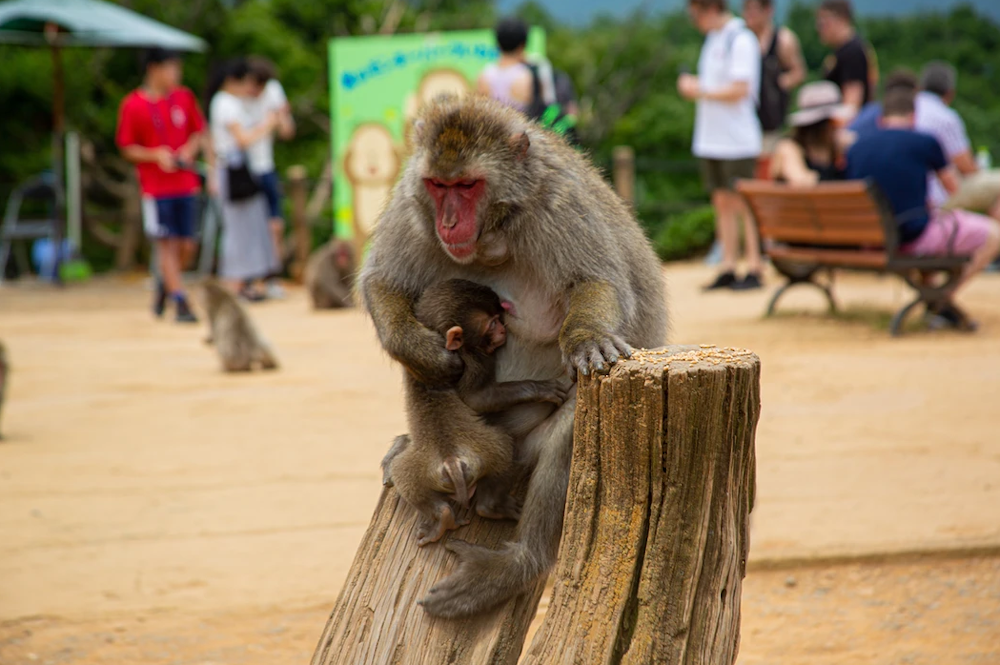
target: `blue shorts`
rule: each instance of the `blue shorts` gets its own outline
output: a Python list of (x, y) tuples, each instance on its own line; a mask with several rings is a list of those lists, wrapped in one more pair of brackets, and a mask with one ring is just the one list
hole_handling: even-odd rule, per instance
[(195, 195), (157, 198), (150, 196), (144, 196), (142, 202), (143, 224), (147, 235), (152, 238), (193, 238), (194, 235), (197, 205)]
[(268, 207), (270, 219), (283, 219), (281, 200), (280, 185), (276, 171), (270, 172), (258, 175), (258, 182), (266, 199)]

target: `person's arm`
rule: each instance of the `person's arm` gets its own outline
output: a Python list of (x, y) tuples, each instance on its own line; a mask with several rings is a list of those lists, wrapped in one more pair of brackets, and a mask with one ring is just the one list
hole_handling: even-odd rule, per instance
[(121, 152), (123, 157), (128, 161), (134, 164), (147, 163), (155, 163), (165, 172), (172, 172), (176, 170), (176, 160), (172, 151), (167, 146), (151, 147), (146, 147), (135, 144), (121, 146)]
[(938, 178), (942, 185), (949, 195), (953, 195), (958, 191), (960, 183), (956, 170), (954, 166), (948, 166), (936, 172)]
[(848, 81), (843, 84), (842, 93), (844, 105), (850, 107), (852, 117), (857, 114), (864, 104), (864, 100), (866, 83), (858, 81)]
[(804, 82), (807, 74), (800, 43), (795, 33), (784, 27), (779, 29), (778, 38), (778, 54), (780, 62), (787, 70), (780, 75), (778, 81), (780, 87), (786, 91), (792, 90)]
[(294, 137), (295, 131), (295, 123), (293, 118), (289, 101), (283, 87), (278, 80), (274, 79), (267, 83), (264, 93), (269, 95), (272, 103), (277, 113), (277, 125), (276, 130), (278, 137), (285, 141), (290, 140)]
[(952, 155), (951, 159), (953, 164), (962, 175), (966, 176), (974, 174), (978, 172), (979, 168), (972, 154), (971, 150), (966, 150), (958, 154)]
[(226, 129), (232, 134), (239, 148), (245, 149), (266, 136), (274, 130), (277, 122), (275, 113), (271, 113), (266, 118), (251, 129), (244, 129), (238, 121), (231, 122), (225, 125)]
[(771, 172), (772, 180), (781, 177), (790, 185), (808, 187), (819, 183), (819, 174), (807, 167), (802, 149), (796, 142), (789, 139), (782, 139), (777, 145), (775, 151), (775, 167)]

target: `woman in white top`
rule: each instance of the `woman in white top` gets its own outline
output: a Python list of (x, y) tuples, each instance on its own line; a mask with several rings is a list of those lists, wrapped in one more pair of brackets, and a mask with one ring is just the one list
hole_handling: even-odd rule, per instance
[(252, 288), (251, 284), (266, 277), (272, 270), (276, 260), (268, 223), (269, 216), (265, 198), (262, 193), (239, 201), (231, 201), (229, 192), (228, 169), (247, 164), (247, 148), (271, 135), (278, 121), (274, 113), (253, 125), (244, 103), (252, 85), (245, 60), (237, 59), (227, 64), (223, 72), (221, 82), (209, 105), (209, 118), (212, 141), (215, 154), (222, 216), (223, 238), (219, 263), (219, 273), (232, 289), (252, 301), (263, 299), (259, 291)]

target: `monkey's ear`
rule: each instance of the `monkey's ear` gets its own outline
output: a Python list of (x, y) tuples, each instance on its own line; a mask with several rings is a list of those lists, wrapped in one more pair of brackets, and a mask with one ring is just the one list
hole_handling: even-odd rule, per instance
[(512, 135), (509, 140), (509, 144), (516, 157), (519, 159), (523, 159), (526, 155), (530, 144), (530, 140), (526, 132), (522, 131), (522, 132)]
[(459, 326), (452, 326), (446, 333), (446, 349), (453, 351), (459, 350), (463, 345), (463, 329)]

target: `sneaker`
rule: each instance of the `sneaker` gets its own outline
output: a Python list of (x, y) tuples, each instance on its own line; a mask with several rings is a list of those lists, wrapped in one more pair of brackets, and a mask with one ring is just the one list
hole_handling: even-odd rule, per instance
[(176, 300), (176, 322), (181, 323), (196, 323), (199, 321), (190, 308), (189, 304), (185, 298), (180, 298)]
[(703, 291), (707, 291), (727, 288), (731, 288), (737, 281), (735, 274), (731, 271), (719, 274), (715, 280), (710, 284), (703, 287)]
[(245, 286), (239, 290), (239, 297), (248, 302), (253, 303), (261, 302), (267, 299), (266, 295), (258, 292), (255, 289)]
[(271, 280), (265, 283), (265, 294), (268, 299), (284, 299), (286, 296), (286, 292), (277, 280)]
[(753, 290), (762, 288), (762, 282), (759, 274), (755, 273), (748, 273), (744, 278), (733, 283), (730, 287), (733, 290), (741, 291), (744, 290)]
[(971, 320), (966, 313), (952, 303), (947, 303), (934, 307), (928, 307), (926, 319), (929, 328), (937, 330), (949, 328), (967, 332), (973, 332), (977, 330), (979, 326), (978, 322)]
[(156, 318), (162, 318), (165, 311), (167, 296), (165, 285), (162, 281), (157, 280), (154, 289), (153, 313)]

